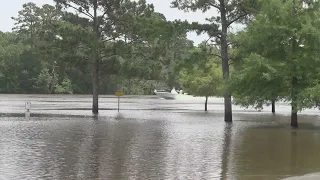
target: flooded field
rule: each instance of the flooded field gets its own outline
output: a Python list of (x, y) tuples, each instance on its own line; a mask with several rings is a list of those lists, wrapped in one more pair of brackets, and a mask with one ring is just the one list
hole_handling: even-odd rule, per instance
[[(132, 96), (121, 98), (120, 113), (117, 112), (117, 99), (112, 96), (100, 96), (100, 111), (98, 116), (91, 116), (91, 96), (75, 95), (0, 95), (0, 180), (13, 179), (109, 179), (113, 180), (126, 179), (189, 179), (272, 180), (290, 178), (307, 174), (313, 174), (304, 178), (315, 177), (320, 170), (320, 125), (319, 110), (315, 109), (307, 110), (299, 114), (300, 127), (296, 130), (290, 128), (289, 123), (290, 107), (283, 103), (277, 103), (276, 114), (270, 114), (270, 106), (260, 112), (250, 109), (245, 110), (234, 105), (234, 122), (230, 124), (223, 122), (223, 98), (210, 98), (208, 106), (209, 112), (204, 112), (204, 98), (182, 97), (177, 100), (170, 100), (158, 99), (154, 96)], [(25, 118), (25, 102), (31, 102), (31, 118)]]

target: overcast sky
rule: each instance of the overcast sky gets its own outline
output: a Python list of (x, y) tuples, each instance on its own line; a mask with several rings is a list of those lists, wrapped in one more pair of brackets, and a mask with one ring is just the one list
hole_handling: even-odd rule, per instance
[[(195, 21), (198, 22), (205, 22), (205, 18), (208, 17), (212, 16), (214, 12), (204, 14), (201, 12), (186, 13), (177, 9), (170, 8), (170, 2), (173, 0), (147, 0), (148, 3), (153, 3), (155, 7), (155, 11), (159, 12), (165, 15), (168, 20), (172, 20), (177, 19), (187, 20), (191, 22)], [(13, 20), (11, 18), (12, 16), (16, 17), (18, 13), (19, 10), (21, 10), (23, 4), (29, 2), (33, 2), (40, 6), (44, 4), (50, 4), (54, 5), (53, 0), (12, 0), (10, 1), (6, 1), (7, 5), (5, 6), (0, 6), (0, 23), (1, 21), (0, 27), (0, 31), (11, 31), (12, 28), (14, 24)], [(194, 33), (190, 33), (189, 35), (188, 33), (188, 38), (192, 40), (197, 44), (202, 41), (206, 39), (207, 37), (206, 35), (198, 36)]]

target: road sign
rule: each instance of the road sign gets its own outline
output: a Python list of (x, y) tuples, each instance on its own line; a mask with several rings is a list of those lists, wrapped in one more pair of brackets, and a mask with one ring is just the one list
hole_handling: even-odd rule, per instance
[(117, 84), (115, 95), (116, 96), (118, 97), (118, 113), (120, 109), (120, 97), (124, 95), (123, 90), (120, 84)]
[(116, 92), (115, 91), (115, 96), (118, 96), (119, 97), (124, 95), (124, 93), (120, 91)]

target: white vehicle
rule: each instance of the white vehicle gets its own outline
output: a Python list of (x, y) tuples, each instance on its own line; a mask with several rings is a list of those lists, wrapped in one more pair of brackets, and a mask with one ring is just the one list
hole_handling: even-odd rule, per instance
[(176, 99), (178, 95), (177, 91), (176, 91), (174, 87), (171, 91), (171, 92), (164, 91), (160, 91), (154, 90), (154, 93), (161, 98), (168, 99)]

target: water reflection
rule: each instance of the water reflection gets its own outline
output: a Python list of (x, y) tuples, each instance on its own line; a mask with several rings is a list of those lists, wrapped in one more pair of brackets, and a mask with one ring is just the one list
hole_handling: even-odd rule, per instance
[(219, 179), (224, 180), (229, 179), (228, 176), (228, 172), (229, 166), (228, 168), (229, 162), (229, 157), (231, 148), (232, 132), (232, 123), (226, 122), (224, 128), (223, 136), (224, 134), (224, 136), (222, 144), (223, 148), (222, 155), (222, 160), (221, 165), (222, 163), (221, 174), (221, 178)]
[(304, 122), (297, 131), (286, 126), (286, 117), (277, 115), (242, 115), (234, 118), (239, 119), (232, 124), (223, 122), (223, 116), (206, 113), (165, 113), (156, 111), (149, 114), (145, 112), (125, 112), (117, 114), (113, 117), (94, 116), (90, 118), (78, 117), (30, 117), (29, 121), (22, 117), (0, 117), (0, 179), (156, 179), (222, 179), (251, 180), (276, 179), (316, 172), (320, 172), (319, 162), (320, 158), (320, 127), (315, 123), (315, 117), (304, 117)]
[(247, 128), (247, 130), (242, 133), (242, 137), (239, 137), (239, 142), (236, 147), (237, 152), (233, 152), (236, 157), (236, 161), (235, 161), (237, 169), (236, 175), (237, 179), (275, 179), (304, 174), (318, 172), (320, 171), (319, 163), (320, 155), (318, 152), (320, 150), (319, 133), (320, 132), (308, 129), (300, 130), (295, 130), (283, 128)]

